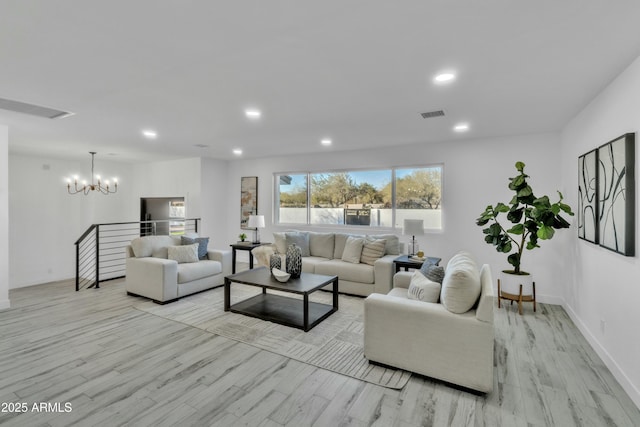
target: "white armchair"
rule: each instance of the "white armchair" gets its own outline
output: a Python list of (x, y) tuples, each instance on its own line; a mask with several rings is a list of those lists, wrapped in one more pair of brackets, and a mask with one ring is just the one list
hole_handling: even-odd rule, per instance
[(394, 277), (394, 287), (387, 295), (373, 294), (365, 299), (364, 355), (372, 362), (396, 367), (483, 392), (490, 392), (493, 388), (493, 354), (494, 350), (493, 293), (491, 273), (488, 265), (483, 265), (480, 273), (481, 293), (476, 305), (464, 314), (456, 314), (449, 311), (441, 304), (408, 299), (407, 291), (413, 272), (399, 272)]

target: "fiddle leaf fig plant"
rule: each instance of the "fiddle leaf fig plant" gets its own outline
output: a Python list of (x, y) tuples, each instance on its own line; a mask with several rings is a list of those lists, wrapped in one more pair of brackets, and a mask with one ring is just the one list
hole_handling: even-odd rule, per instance
[[(511, 179), (508, 188), (516, 193), (508, 204), (500, 202), (494, 206), (489, 204), (476, 221), (476, 225), (484, 227), (483, 232), (487, 243), (495, 246), (498, 252), (509, 253), (507, 260), (515, 269), (506, 272), (516, 274), (529, 274), (521, 270), (522, 256), (525, 248), (529, 251), (539, 247), (538, 240), (550, 240), (554, 235), (556, 230), (571, 226), (560, 214), (564, 213), (571, 216), (575, 215), (568, 204), (563, 203), (563, 195), (558, 190), (559, 200), (552, 204), (548, 196), (536, 197), (527, 181), (528, 175), (524, 173), (525, 163), (518, 161), (515, 166), (519, 174)], [(506, 213), (506, 221), (503, 219)]]

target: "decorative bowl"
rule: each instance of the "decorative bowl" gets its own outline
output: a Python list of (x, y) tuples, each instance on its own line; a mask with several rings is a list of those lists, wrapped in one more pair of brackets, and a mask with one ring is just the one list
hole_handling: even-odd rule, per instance
[(273, 276), (280, 282), (287, 282), (291, 275), (292, 274), (286, 273), (286, 272), (276, 268), (275, 267), (272, 271)]

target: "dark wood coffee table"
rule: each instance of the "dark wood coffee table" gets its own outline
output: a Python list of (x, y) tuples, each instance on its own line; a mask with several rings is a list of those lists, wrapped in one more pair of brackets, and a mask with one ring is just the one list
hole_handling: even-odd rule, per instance
[[(314, 327), (333, 313), (338, 310), (338, 277), (306, 273), (302, 273), (300, 277), (283, 283), (277, 281), (265, 266), (231, 275), (225, 277), (224, 302), (224, 310), (242, 314), (308, 331)], [(238, 283), (262, 288), (263, 293), (231, 305), (231, 283)], [(309, 301), (309, 294), (333, 283), (333, 305), (318, 303)], [(267, 290), (274, 290), (302, 295), (302, 299), (267, 293)]]

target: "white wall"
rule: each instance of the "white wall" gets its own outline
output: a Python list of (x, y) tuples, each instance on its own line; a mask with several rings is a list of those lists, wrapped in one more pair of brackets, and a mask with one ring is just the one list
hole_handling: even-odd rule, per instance
[[(640, 311), (637, 304), (640, 299), (640, 263), (637, 257), (625, 257), (579, 239), (574, 227), (571, 238), (567, 242), (566, 261), (572, 268), (563, 271), (565, 307), (583, 333), (638, 406), (640, 406), (640, 335), (637, 330), (640, 323)], [(577, 206), (577, 160), (579, 156), (627, 132), (636, 132), (636, 177), (640, 168), (639, 157), (640, 101), (640, 57), (567, 125), (562, 134), (562, 184), (570, 189), (566, 194), (572, 206)], [(640, 238), (639, 209), (636, 201), (636, 249)], [(640, 199), (639, 191), (636, 178), (636, 200)]]
[(229, 249), (227, 238), (227, 228), (228, 212), (226, 204), (229, 190), (227, 180), (228, 166), (228, 162), (220, 160), (206, 159), (201, 159), (201, 208), (202, 228), (199, 235), (210, 237), (210, 247), (218, 249)]
[[(480, 263), (490, 263), (495, 274), (508, 266), (506, 257), (484, 242), (481, 228), (475, 224), (475, 220), (488, 204), (494, 204), (499, 201), (508, 202), (512, 196), (507, 187), (509, 178), (517, 174), (514, 164), (519, 159), (527, 164), (526, 172), (532, 176), (531, 184), (538, 195), (547, 194), (553, 197), (560, 186), (559, 159), (557, 155), (560, 143), (558, 134), (538, 134), (524, 136), (462, 141), (454, 141), (351, 152), (330, 152), (319, 154), (232, 161), (229, 166), (229, 196), (227, 202), (229, 223), (227, 238), (229, 242), (236, 241), (240, 231), (240, 177), (245, 176), (259, 176), (258, 212), (265, 215), (267, 228), (262, 231), (262, 241), (272, 241), (272, 232), (289, 228), (274, 225), (272, 207), (274, 189), (273, 172), (319, 171), (354, 168), (369, 168), (399, 166), (417, 166), (438, 163), (444, 163), (443, 220), (444, 231), (418, 237), (420, 247), (428, 254), (442, 257), (445, 264), (455, 252), (464, 249), (471, 251)], [(560, 243), (553, 240), (540, 243), (543, 248), (524, 254), (524, 269), (534, 272), (539, 300), (545, 302), (561, 303), (561, 275), (563, 249)], [(347, 230), (361, 233), (363, 229), (323, 227), (328, 230)], [(402, 240), (406, 243), (410, 238), (403, 235)], [(401, 229), (391, 230), (401, 235)]]
[(84, 162), (16, 155), (9, 155), (9, 204), (10, 224), (9, 241), (11, 249), (9, 260), (10, 268), (9, 287), (15, 288), (71, 278), (75, 276), (75, 241), (91, 224), (105, 222), (117, 222), (135, 220), (128, 204), (131, 193), (131, 164), (96, 160), (96, 172), (108, 177), (117, 176), (122, 184), (117, 193), (106, 196), (98, 194), (80, 195), (67, 194), (65, 178), (73, 174), (89, 179), (90, 171), (90, 156)]
[(0, 125), (0, 310), (9, 308), (10, 304), (8, 292), (9, 288), (9, 224), (8, 169), (8, 127), (4, 125)]

